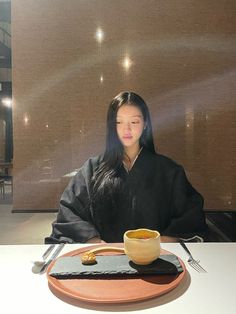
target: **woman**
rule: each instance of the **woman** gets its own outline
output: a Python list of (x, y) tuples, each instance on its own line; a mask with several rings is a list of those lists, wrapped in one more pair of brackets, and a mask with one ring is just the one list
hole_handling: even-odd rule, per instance
[(129, 229), (146, 228), (158, 230), (161, 234), (161, 242), (167, 242), (176, 241), (180, 238), (190, 238), (197, 235), (203, 238), (206, 234), (207, 228), (203, 211), (203, 198), (191, 185), (188, 181), (183, 168), (175, 162), (168, 158), (155, 152), (150, 115), (146, 104), (140, 96), (132, 92), (122, 92), (111, 101), (107, 116), (107, 128), (106, 149), (104, 155), (88, 159), (73, 178), (65, 190), (61, 198), (59, 212), (56, 220), (52, 225), (53, 229), (51, 236), (45, 239), (45, 243), (58, 242), (122, 242), (124, 232)]

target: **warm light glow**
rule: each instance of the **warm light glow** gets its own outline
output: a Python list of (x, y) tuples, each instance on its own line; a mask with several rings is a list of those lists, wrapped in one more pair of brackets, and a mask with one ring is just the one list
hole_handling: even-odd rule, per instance
[(133, 63), (129, 56), (125, 56), (125, 57), (122, 62), (122, 65), (126, 71), (128, 71)]
[(95, 37), (97, 41), (97, 42), (102, 43), (102, 42), (104, 39), (104, 33), (102, 29), (100, 28), (99, 27), (96, 31)]
[(25, 113), (24, 120), (24, 124), (27, 125), (28, 125), (29, 121), (29, 119), (27, 115)]
[(11, 108), (12, 106), (12, 99), (10, 98), (3, 98), (2, 100), (2, 104), (6, 107)]
[(186, 127), (189, 128), (193, 129), (194, 117), (194, 112), (192, 107), (188, 104), (185, 111), (185, 115)]
[(103, 83), (104, 77), (103, 79), (103, 75), (101, 75), (100, 78), (100, 82)]

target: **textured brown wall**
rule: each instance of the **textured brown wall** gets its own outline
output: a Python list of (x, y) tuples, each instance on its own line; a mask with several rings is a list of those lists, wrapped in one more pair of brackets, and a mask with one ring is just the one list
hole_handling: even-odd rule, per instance
[[(209, 209), (236, 209), (236, 125), (235, 88), (236, 20), (235, 16), (236, 2), (228, 0), (222, 1), (200, 0), (159, 1), (143, 0), (91, 1), (69, 0), (12, 0), (13, 91), (14, 105), (13, 111), (14, 129), (14, 209), (48, 209), (57, 207), (59, 198), (67, 180), (63, 176), (81, 166), (86, 159), (103, 151), (105, 136), (105, 117), (109, 101), (121, 90), (133, 90), (140, 94), (148, 103), (152, 114), (155, 142), (159, 152), (167, 155), (183, 165), (192, 183), (205, 196), (205, 207)], [(104, 39), (102, 43), (96, 42), (95, 33), (99, 26), (104, 32)], [(129, 69), (124, 69), (123, 62), (127, 56), (132, 63)]]

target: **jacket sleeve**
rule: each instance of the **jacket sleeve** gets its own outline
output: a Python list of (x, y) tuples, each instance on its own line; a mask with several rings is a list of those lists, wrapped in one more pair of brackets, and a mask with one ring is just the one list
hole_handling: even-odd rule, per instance
[(95, 227), (93, 223), (92, 215), (90, 207), (90, 188), (92, 173), (93, 173), (92, 168), (91, 162), (87, 161), (83, 167), (79, 169), (78, 173), (72, 178), (62, 195), (60, 200), (60, 204), (58, 214), (56, 220), (52, 224), (52, 232), (50, 236), (45, 238), (45, 243), (57, 243), (62, 242), (71, 243), (86, 242), (88, 239), (99, 236), (99, 234)]
[(204, 199), (192, 186), (189, 182), (186, 176), (184, 169), (179, 165), (174, 177), (172, 185), (171, 202), (171, 217), (169, 221), (169, 224), (163, 232), (163, 235), (166, 235), (181, 238), (187, 240), (197, 236), (203, 239), (206, 239), (208, 232), (207, 223), (206, 225), (205, 216), (203, 210)]

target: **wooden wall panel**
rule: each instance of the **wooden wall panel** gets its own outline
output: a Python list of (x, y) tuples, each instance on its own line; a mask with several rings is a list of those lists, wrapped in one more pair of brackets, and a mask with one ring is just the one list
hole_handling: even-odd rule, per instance
[[(192, 183), (205, 196), (205, 209), (236, 210), (236, 124), (235, 89), (236, 20), (235, 15), (236, 1), (186, 0), (173, 1), (129, 0), (106, 1), (100, 0), (83, 1), (77, 0), (12, 0), (13, 91), (14, 105), (13, 111), (14, 129), (14, 210), (48, 209), (57, 208), (60, 195), (67, 181), (65, 175), (82, 165), (88, 157), (102, 152), (105, 139), (105, 117), (109, 101), (122, 90), (133, 90), (140, 94), (148, 103), (151, 111), (156, 145), (160, 152), (167, 155), (183, 165)], [(104, 39), (99, 44), (95, 35), (98, 28), (104, 32)], [(129, 67), (124, 67), (125, 60), (130, 62)]]

